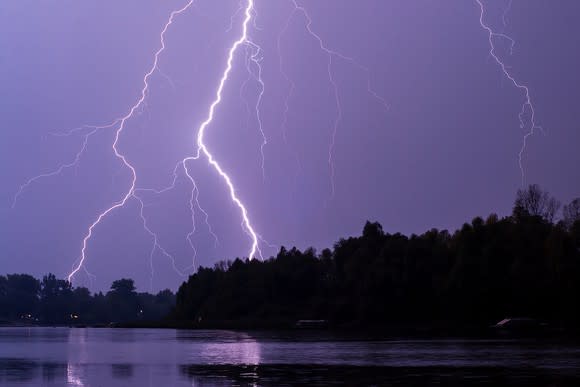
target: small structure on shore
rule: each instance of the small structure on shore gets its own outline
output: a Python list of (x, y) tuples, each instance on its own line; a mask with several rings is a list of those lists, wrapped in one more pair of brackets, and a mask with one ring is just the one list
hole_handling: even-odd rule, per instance
[(512, 334), (526, 334), (530, 333), (534, 334), (545, 333), (547, 332), (549, 328), (548, 324), (539, 321), (533, 318), (525, 317), (519, 317), (515, 318), (506, 318), (500, 321), (492, 327), (500, 332), (504, 332)]
[(325, 328), (329, 325), (327, 320), (298, 320), (295, 325), (296, 328), (303, 329), (320, 329)]

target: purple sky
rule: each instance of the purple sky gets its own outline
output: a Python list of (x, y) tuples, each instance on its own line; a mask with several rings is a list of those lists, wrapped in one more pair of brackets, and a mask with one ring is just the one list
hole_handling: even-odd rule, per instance
[[(266, 178), (262, 178), (260, 147), (261, 140), (255, 109), (260, 88), (245, 67), (246, 48), (239, 50), (214, 120), (207, 130), (206, 143), (233, 181), (257, 232), (272, 245), (327, 247), (340, 237), (359, 233), (366, 219), (380, 221), (387, 232), (419, 233), (433, 227), (453, 230), (476, 215), (509, 214), (515, 192), (521, 185), (517, 156), (528, 127), (521, 129), (517, 118), (525, 96), (504, 77), (490, 55), (487, 34), (479, 25), (479, 7), (475, 1), (456, 0), (442, 1), (423, 0), (299, 1), (312, 16), (312, 30), (321, 36), (327, 47), (352, 58), (369, 70), (372, 88), (390, 104), (388, 112), (367, 90), (367, 72), (334, 56), (332, 74), (337, 83), (342, 111), (334, 148), (335, 194), (332, 198), (328, 152), (337, 112), (334, 94), (327, 72), (327, 55), (308, 32), (303, 14), (295, 13), (283, 35), (279, 35), (294, 8), (290, 0), (255, 0), (257, 14), (248, 34), (261, 48), (262, 77), (265, 85), (259, 116), (268, 142), (264, 149)], [(187, 4), (187, 0), (156, 1), (128, 0), (54, 1), (12, 0), (0, 2), (0, 149), (2, 182), (0, 189), (0, 273), (26, 272), (39, 276), (50, 271), (64, 278), (79, 255), (82, 239), (98, 214), (125, 195), (131, 176), (111, 151), (114, 130), (104, 129), (92, 137), (78, 165), (57, 176), (36, 181), (22, 192), (14, 209), (10, 208), (18, 187), (32, 177), (71, 162), (82, 145), (82, 132), (66, 137), (51, 136), (86, 124), (102, 125), (126, 114), (139, 98), (145, 75), (160, 44), (159, 35), (171, 12)], [(527, 183), (537, 183), (565, 202), (580, 195), (580, 110), (576, 105), (580, 98), (580, 28), (577, 22), (580, 6), (577, 0), (515, 0), (505, 16), (509, 1), (486, 0), (485, 22), (497, 32), (509, 35), (517, 42), (510, 57), (506, 41), (497, 40), (497, 53), (520, 83), (529, 86), (538, 124), (545, 129), (530, 138), (523, 159)], [(137, 187), (159, 189), (170, 184), (176, 162), (194, 153), (196, 129), (205, 118), (226, 63), (227, 50), (240, 33), (243, 13), (235, 15), (239, 1), (198, 0), (195, 6), (175, 18), (166, 35), (166, 48), (152, 77), (146, 103), (126, 125), (118, 146), (138, 171)], [(114, 278), (133, 277), (141, 290), (175, 288), (185, 279), (174, 272), (170, 260), (158, 252), (154, 254), (152, 279), (149, 256), (153, 239), (143, 230), (137, 201), (132, 200), (99, 223), (88, 245), (86, 267), (93, 275), (92, 289), (106, 289)], [(248, 254), (250, 241), (240, 227), (240, 213), (230, 200), (224, 183), (204, 159), (189, 164), (199, 189), (199, 199), (219, 240), (217, 248), (198, 209), (194, 244), (197, 249), (196, 265), (210, 265), (219, 260)], [(180, 176), (175, 189), (162, 195), (144, 195), (149, 225), (182, 270), (192, 264), (192, 252), (185, 238), (191, 230), (188, 181)], [(288, 103), (285, 141), (283, 134), (285, 100), (291, 86), (280, 71), (280, 57), (284, 71), (295, 86)], [(89, 277), (82, 271), (75, 278), (75, 285), (89, 285)], [(278, 250), (261, 243), (266, 257)]]

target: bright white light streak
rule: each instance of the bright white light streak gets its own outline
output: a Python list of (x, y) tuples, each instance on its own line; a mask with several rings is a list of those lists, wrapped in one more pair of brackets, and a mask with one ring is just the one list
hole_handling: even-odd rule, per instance
[[(173, 22), (175, 16), (184, 12), (193, 5), (194, 0), (190, 0), (185, 6), (175, 11), (171, 12), (170, 16), (160, 34), (161, 47), (155, 52), (152, 66), (144, 76), (143, 81), (143, 87), (141, 91), (141, 95), (137, 102), (132, 106), (127, 114), (118, 120), (119, 125), (115, 133), (115, 138), (112, 147), (115, 156), (131, 171), (131, 182), (129, 188), (121, 199), (99, 214), (95, 221), (89, 227), (82, 242), (81, 254), (77, 264), (68, 275), (68, 281), (71, 282), (75, 274), (82, 268), (87, 256), (87, 249), (88, 243), (92, 237), (95, 227), (108, 215), (116, 209), (124, 206), (130, 198), (137, 198), (135, 195), (135, 186), (137, 179), (137, 171), (122, 152), (118, 148), (118, 142), (128, 120), (133, 117), (136, 111), (141, 108), (146, 98), (149, 88), (149, 78), (158, 68), (159, 55), (165, 50), (165, 34), (170, 26)], [(150, 231), (147, 227), (145, 222), (146, 230)], [(157, 243), (156, 235), (155, 237), (155, 243)]]
[(252, 225), (246, 208), (237, 195), (236, 190), (230, 177), (222, 168), (204, 142), (205, 133), (209, 125), (213, 120), (216, 108), (222, 100), (223, 91), (232, 69), (235, 54), (240, 46), (249, 42), (248, 37), (248, 24), (252, 19), (252, 15), (254, 4), (254, 0), (248, 0), (244, 12), (244, 17), (241, 34), (229, 49), (226, 67), (223, 73), (216, 91), (214, 101), (210, 104), (208, 115), (198, 128), (196, 141), (197, 147), (197, 151), (195, 156), (186, 157), (182, 162), (187, 171), (187, 162), (191, 160), (196, 160), (200, 158), (202, 154), (206, 157), (209, 163), (221, 177), (228, 188), (232, 202), (238, 207), (241, 213), (243, 229), (251, 240), (251, 246), (248, 255), (250, 260), (256, 257), (256, 253), (260, 258), (262, 256), (259, 244), (258, 236)]
[(518, 116), (520, 124), (520, 128), (525, 129), (526, 125), (525, 115), (529, 108), (529, 130), (524, 134), (521, 147), (518, 156), (518, 164), (520, 169), (521, 179), (521, 184), (525, 185), (526, 178), (523, 163), (523, 157), (526, 147), (528, 138), (534, 134), (536, 129), (542, 130), (542, 127), (536, 124), (535, 119), (535, 110), (531, 100), (530, 91), (528, 86), (517, 81), (511, 73), (506, 65), (499, 57), (496, 53), (496, 48), (493, 40), (497, 38), (508, 39), (511, 43), (512, 50), (515, 43), (513, 39), (504, 34), (495, 32), (491, 27), (484, 22), (484, 17), (485, 9), (481, 0), (475, 0), (479, 7), (480, 11), (479, 22), (481, 27), (487, 32), (489, 45), (489, 53), (501, 70), (503, 74), (515, 87), (523, 92), (524, 96), (524, 101)]

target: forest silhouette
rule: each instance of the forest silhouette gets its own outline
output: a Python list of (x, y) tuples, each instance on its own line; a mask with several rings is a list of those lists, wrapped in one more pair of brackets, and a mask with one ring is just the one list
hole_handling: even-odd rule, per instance
[(175, 305), (175, 295), (169, 290), (164, 290), (154, 295), (147, 293), (136, 293), (133, 279), (121, 279), (113, 282), (110, 290), (105, 295), (101, 292), (93, 294), (85, 287), (72, 287), (71, 283), (66, 280), (58, 279), (52, 274), (45, 275), (41, 281), (28, 274), (12, 274), (5, 276), (0, 276), (0, 323), (9, 324), (17, 323), (21, 324), (70, 325), (108, 325), (114, 323), (122, 323), (140, 321), (158, 321), (164, 318)]
[(212, 268), (201, 267), (181, 285), (175, 296), (169, 289), (154, 295), (136, 292), (132, 279), (114, 281), (109, 292), (91, 295), (87, 288), (74, 288), (67, 281), (57, 279), (51, 274), (39, 281), (28, 275), (14, 274), (0, 277), (0, 320), (57, 324), (106, 323), (135, 323), (155, 322), (158, 326), (172, 326), (208, 328), (246, 328), (291, 327), (299, 320), (324, 320), (332, 327), (347, 328), (399, 326), (427, 327), (488, 326), (506, 317), (523, 316), (560, 327), (575, 327), (580, 321), (580, 198), (564, 206), (559, 217), (560, 202), (536, 185), (517, 191), (512, 214), (502, 218), (492, 213), (485, 219), (478, 216), (453, 233), (443, 230), (432, 229), (420, 235), (389, 234), (385, 232), (379, 223), (367, 221), (360, 236), (341, 239), (331, 248), (318, 253), (312, 248), (304, 250), (281, 248), (276, 256), (263, 261), (243, 259), (219, 262)]
[(332, 326), (340, 327), (425, 326), (488, 326), (508, 316), (526, 316), (558, 326), (573, 326), (580, 321), (580, 198), (563, 207), (561, 220), (555, 221), (561, 204), (536, 184), (517, 191), (512, 215), (501, 218), (493, 214), (484, 219), (478, 216), (452, 234), (445, 230), (432, 229), (421, 235), (386, 234), (379, 223), (366, 222), (361, 236), (341, 239), (330, 249), (325, 249), (318, 253), (312, 248), (302, 251), (282, 247), (276, 257), (266, 260), (237, 260), (217, 263), (214, 268), (201, 268), (179, 288), (172, 320), (191, 321), (194, 326), (243, 326), (247, 327), (286, 326), (301, 319), (326, 320)]

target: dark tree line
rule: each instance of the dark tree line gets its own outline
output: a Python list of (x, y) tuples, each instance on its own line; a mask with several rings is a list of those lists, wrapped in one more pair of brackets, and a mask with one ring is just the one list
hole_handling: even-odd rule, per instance
[(452, 234), (445, 230), (432, 229), (421, 235), (386, 234), (379, 223), (366, 222), (361, 236), (338, 240), (333, 249), (326, 249), (318, 254), (315, 250), (281, 249), (277, 256), (264, 261), (238, 260), (218, 263), (214, 268), (201, 268), (179, 288), (175, 308), (170, 318), (199, 326), (262, 326), (290, 324), (299, 319), (324, 319), (336, 326), (374, 326), (416, 324), (487, 325), (508, 316), (527, 316), (560, 325), (574, 325), (580, 323), (580, 198), (564, 207), (562, 219), (555, 221), (560, 206), (559, 202), (535, 184), (517, 193), (512, 215), (502, 218), (492, 214), (485, 219), (477, 217)]
[(113, 282), (109, 291), (105, 295), (101, 292), (92, 295), (86, 287), (72, 287), (71, 283), (62, 279), (58, 279), (52, 274), (45, 275), (41, 281), (28, 274), (10, 274), (6, 276), (0, 276), (0, 322), (42, 324), (107, 324), (113, 322), (156, 321), (160, 320), (167, 315), (175, 303), (175, 295), (169, 290), (162, 291), (155, 295), (136, 292), (133, 280), (129, 279), (121, 279)]

